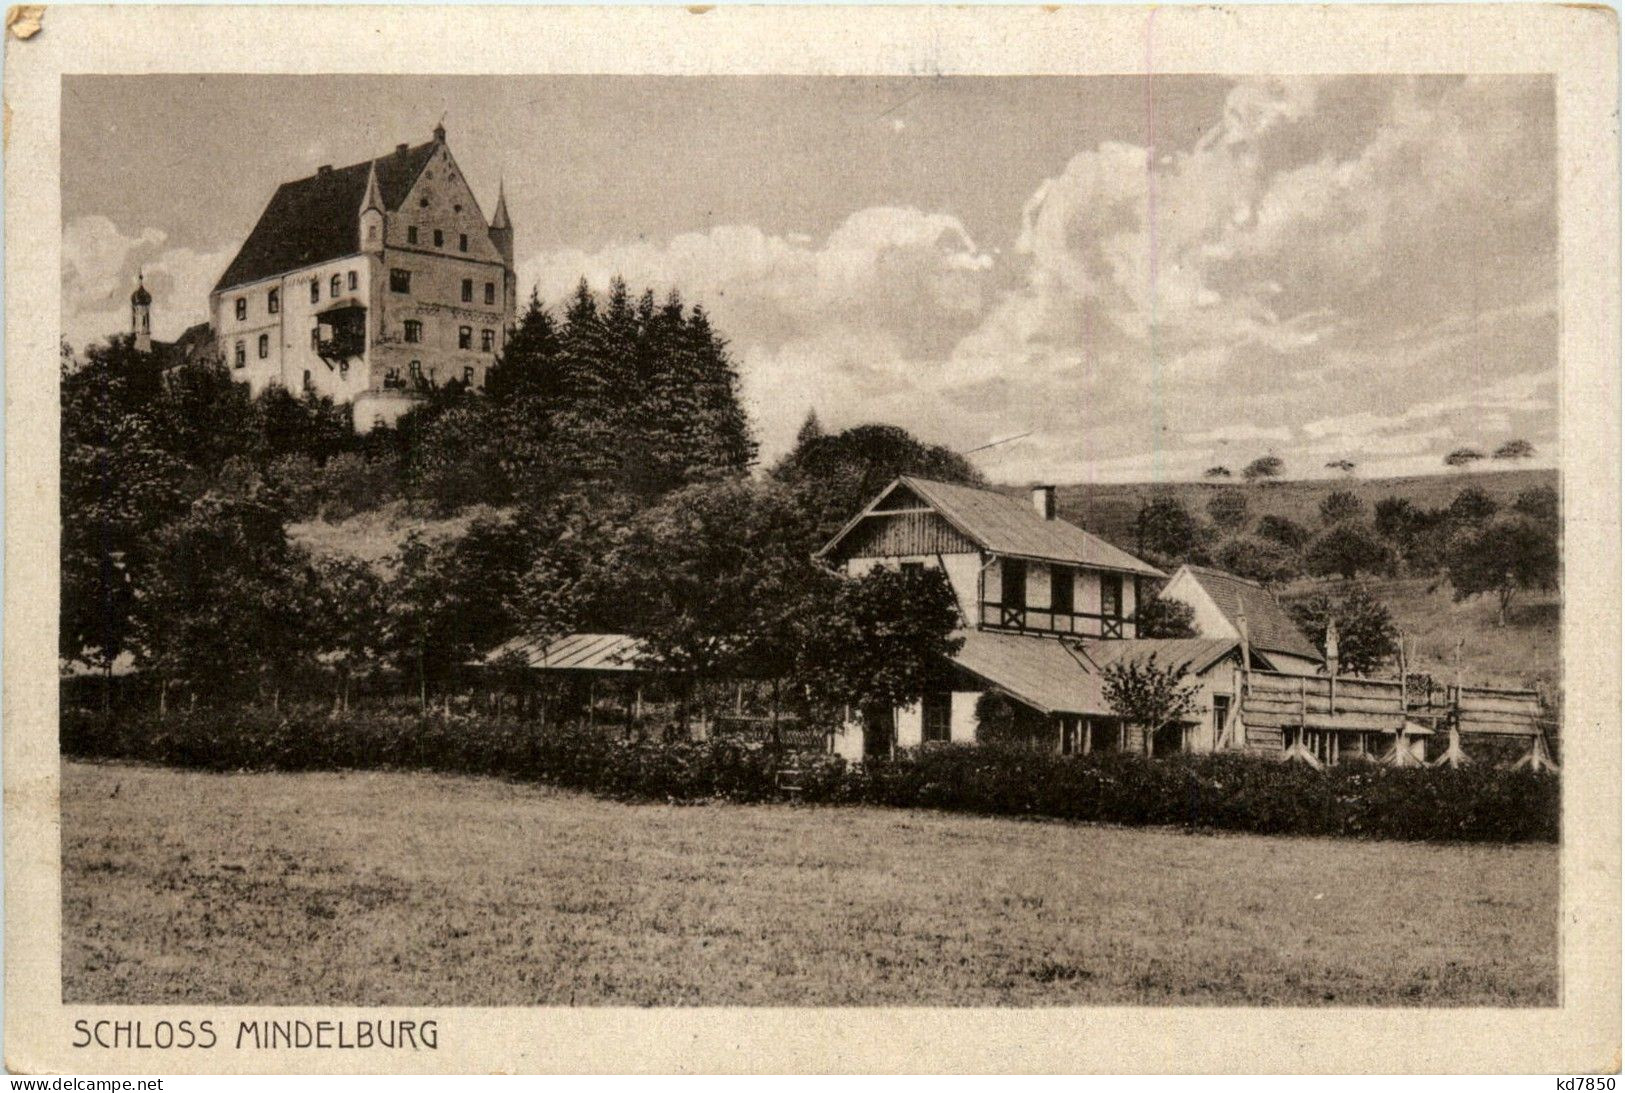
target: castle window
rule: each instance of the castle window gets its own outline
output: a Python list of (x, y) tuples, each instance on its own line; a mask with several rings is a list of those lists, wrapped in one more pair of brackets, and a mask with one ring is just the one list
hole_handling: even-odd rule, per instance
[(484, 288), (485, 304), (490, 305), (495, 305), (495, 285), (491, 282), (486, 282)]
[(409, 374), (415, 383), (420, 383), (422, 379), (422, 368), (421, 361), (417, 360), (412, 360), (409, 366)]
[(420, 208), (427, 208), (429, 205), (429, 199), (426, 197), (420, 199)]
[(278, 289), (273, 288), (269, 290), (267, 298), (268, 314), (278, 314), (280, 310), (280, 297)]
[(304, 391), (309, 392), (313, 390), (312, 374), (310, 370), (306, 369), (303, 373), (303, 379), (302, 384)]
[(463, 206), (460, 204), (454, 204), (454, 212), (459, 213), (463, 212)]
[(329, 287), (330, 297), (337, 298), (340, 294), (342, 290), (342, 280), (340, 274), (335, 274), (330, 278)]
[(367, 237), (369, 241), (376, 241), (378, 234), (378, 224), (369, 224), (368, 228)]
[(320, 297), (320, 289), (319, 280), (313, 279), (310, 286), (310, 300), (312, 304), (319, 303)]
[(463, 279), (461, 286), (461, 298), (463, 302), (472, 302), (473, 298), (473, 281), (470, 279)]
[(459, 238), (459, 249), (464, 252), (467, 252), (469, 248), (469, 242), (468, 235), (460, 233)]
[(269, 354), (269, 339), (268, 334), (261, 334), (258, 338), (258, 357), (263, 360), (268, 358)]
[(407, 240), (409, 244), (416, 245), (418, 242), (418, 228), (415, 226), (409, 226), (407, 230)]
[(347, 288), (351, 291), (357, 290), (358, 286), (358, 272), (351, 270), (347, 276)]
[(481, 332), (481, 346), (483, 351), (488, 352), (493, 351), (494, 341), (494, 331), (490, 329), (483, 329)]
[(444, 241), (443, 231), (440, 229), (435, 229), (433, 233), (435, 248), (443, 247)]
[(390, 283), (391, 291), (395, 293), (409, 293), (411, 289), (411, 271), (402, 269), (390, 269)]
[(404, 340), (409, 343), (417, 343), (422, 341), (422, 323), (418, 320), (406, 320), (404, 323)]
[(247, 303), (246, 298), (240, 297), (235, 300), (235, 313), (236, 319), (240, 321), (246, 320), (247, 314)]
[(471, 366), (465, 366), (463, 373), (463, 381), (466, 385), (473, 386), (475, 375), (475, 369)]
[(319, 347), (320, 329), (317, 327), (311, 329), (311, 345), (312, 351), (319, 352)]
[(246, 363), (246, 349), (245, 342), (241, 340), (236, 340), (234, 348), (234, 366), (237, 368), (243, 368)]
[(458, 348), (465, 350), (472, 348), (472, 328), (467, 326), (459, 327), (458, 342)]

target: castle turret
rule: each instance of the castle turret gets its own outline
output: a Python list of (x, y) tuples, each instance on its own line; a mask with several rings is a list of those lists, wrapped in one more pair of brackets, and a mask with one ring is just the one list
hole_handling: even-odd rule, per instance
[(511, 271), (514, 265), (514, 244), (513, 231), (505, 201), (505, 188), (499, 180), (499, 193), (497, 205), (489, 229), (490, 238), (503, 258), (506, 266)]
[(138, 273), (138, 285), (131, 297), (131, 330), (136, 350), (144, 353), (151, 352), (151, 332), (150, 311), (152, 300), (150, 293), (144, 288), (144, 271)]
[(385, 243), (385, 206), (378, 183), (375, 160), (369, 166), (368, 182), (359, 217), (360, 248), (363, 252), (382, 254)]

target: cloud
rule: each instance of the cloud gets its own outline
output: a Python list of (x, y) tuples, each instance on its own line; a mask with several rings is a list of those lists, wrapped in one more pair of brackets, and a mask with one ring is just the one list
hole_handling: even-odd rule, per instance
[(206, 320), (208, 293), (232, 256), (228, 251), (200, 252), (191, 248), (167, 246), (168, 234), (152, 227), (128, 235), (107, 217), (89, 214), (66, 223), (63, 233), (62, 334), (76, 349), (130, 330), (129, 299), (139, 271), (152, 297), (153, 336), (161, 340), (174, 340), (187, 326)]

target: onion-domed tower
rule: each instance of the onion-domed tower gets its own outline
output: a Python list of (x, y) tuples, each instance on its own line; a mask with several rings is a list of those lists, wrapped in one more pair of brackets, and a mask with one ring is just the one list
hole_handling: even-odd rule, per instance
[(145, 353), (151, 351), (151, 332), (150, 311), (152, 300), (150, 293), (144, 287), (144, 272), (138, 272), (138, 285), (131, 297), (131, 330), (136, 350)]

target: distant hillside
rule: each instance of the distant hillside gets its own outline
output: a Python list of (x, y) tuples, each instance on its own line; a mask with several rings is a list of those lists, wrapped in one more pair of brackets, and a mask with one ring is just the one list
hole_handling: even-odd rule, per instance
[[(1265, 484), (1248, 484), (1241, 481), (1064, 485), (1056, 490), (1060, 516), (1126, 549), (1133, 549), (1135, 518), (1143, 502), (1154, 497), (1171, 497), (1182, 502), (1194, 514), (1205, 518), (1208, 501), (1217, 493), (1228, 489), (1247, 491), (1252, 518), (1274, 514), (1313, 528), (1319, 522), (1318, 505), (1332, 490), (1348, 490), (1365, 502), (1368, 510), (1389, 496), (1405, 497), (1421, 508), (1444, 508), (1463, 487), (1476, 486), (1506, 506), (1523, 490), (1538, 486), (1558, 487), (1558, 472), (1553, 469), (1523, 469), (1472, 473), (1372, 479), (1283, 480)], [(1022, 487), (1004, 486), (1011, 493), (1025, 493)]]

